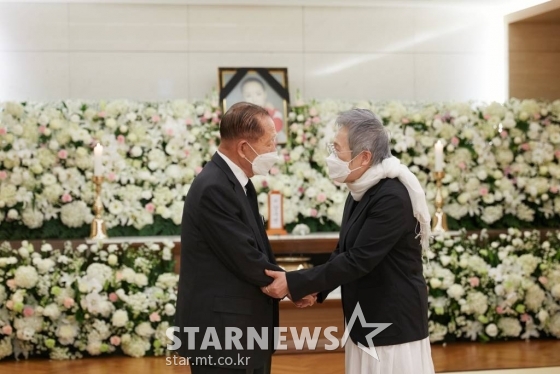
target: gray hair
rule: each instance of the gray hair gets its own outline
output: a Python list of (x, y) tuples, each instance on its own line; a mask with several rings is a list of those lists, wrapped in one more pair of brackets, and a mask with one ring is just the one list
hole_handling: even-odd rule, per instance
[(341, 127), (347, 128), (348, 136), (349, 149), (352, 150), (352, 156), (353, 158), (363, 151), (369, 151), (372, 155), (372, 166), (379, 164), (385, 159), (391, 156), (390, 145), (390, 138), (388, 133), (379, 117), (369, 110), (365, 109), (352, 109), (341, 113), (337, 119), (337, 124)]

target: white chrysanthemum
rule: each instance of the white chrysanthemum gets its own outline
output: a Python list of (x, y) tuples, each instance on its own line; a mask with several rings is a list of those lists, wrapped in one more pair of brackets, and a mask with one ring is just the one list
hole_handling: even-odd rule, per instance
[(522, 327), (520, 323), (517, 319), (513, 318), (505, 317), (507, 318), (503, 318), (498, 321), (498, 326), (502, 333), (502, 335), (510, 337), (518, 337), (522, 331)]
[(37, 268), (39, 274), (45, 274), (49, 272), (53, 269), (55, 265), (54, 261), (48, 258), (42, 259), (37, 257), (33, 259), (33, 263)]
[(432, 343), (444, 340), (445, 337), (448, 331), (446, 326), (445, 326), (441, 324), (430, 321), (429, 322), (429, 334), (430, 342), (433, 342)]
[(458, 284), (453, 284), (452, 286), (448, 288), (447, 292), (448, 296), (456, 300), (459, 300), (464, 294), (464, 290), (462, 286)]
[(134, 281), (135, 284), (141, 287), (143, 287), (147, 286), (148, 282), (148, 279), (146, 275), (144, 274), (137, 273), (135, 276)]
[(484, 208), (482, 213), (481, 218), (485, 223), (491, 224), (497, 221), (503, 217), (503, 208), (500, 206), (490, 206)]
[(126, 311), (124, 310), (117, 310), (113, 315), (111, 320), (114, 327), (124, 327), (128, 321), (128, 315)]
[(147, 295), (142, 292), (139, 292), (128, 296), (127, 301), (126, 299), (127, 304), (131, 307), (134, 312), (140, 313), (147, 312), (149, 307), (150, 301)]
[(12, 339), (9, 337), (5, 337), (4, 339), (0, 340), (0, 360), (6, 357), (7, 357), (11, 356), (13, 352), (12, 343)]
[(176, 286), (178, 282), (179, 277), (178, 274), (172, 273), (164, 273), (159, 275), (157, 280), (156, 282), (156, 286), (161, 288), (164, 289), (172, 288)]
[(153, 335), (155, 331), (148, 322), (143, 322), (136, 326), (135, 331), (139, 336), (150, 339), (152, 335)]
[(89, 211), (87, 205), (82, 201), (75, 201), (65, 205), (61, 208), (60, 217), (63, 224), (69, 227), (75, 228), (83, 226), (86, 222), (86, 217)]
[(155, 339), (159, 340), (162, 344), (162, 346), (172, 345), (172, 340), (168, 337), (166, 332), (169, 327), (169, 323), (167, 322), (161, 322), (157, 327), (154, 336)]
[(2, 183), (0, 186), (0, 201), (3, 202), (6, 207), (11, 207), (17, 204), (17, 189), (15, 185), (6, 183)]
[(526, 290), (525, 301), (525, 305), (529, 311), (537, 312), (540, 308), (546, 297), (545, 293), (537, 284), (533, 284)]
[(89, 265), (86, 271), (87, 277), (90, 279), (95, 279), (102, 285), (113, 278), (113, 270), (109, 266), (102, 264), (98, 263), (94, 263)]
[(79, 325), (75, 322), (71, 323), (64, 321), (59, 324), (56, 330), (56, 335), (59, 339), (60, 344), (65, 345), (69, 345), (73, 344), (79, 332)]
[(83, 309), (89, 312), (94, 315), (101, 315), (104, 317), (109, 317), (113, 311), (114, 307), (112, 303), (108, 301), (107, 297), (96, 292), (94, 292), (87, 295), (86, 297), (81, 299), (81, 305)]
[(27, 289), (32, 288), (38, 283), (39, 277), (36, 269), (32, 266), (21, 266), (16, 270), (14, 278), (16, 286)]
[(150, 344), (149, 340), (147, 340), (135, 335), (131, 336), (128, 334), (122, 335), (121, 348), (125, 354), (134, 357), (143, 357), (150, 348)]
[(29, 228), (31, 229), (35, 229), (41, 227), (43, 224), (44, 218), (43, 214), (39, 211), (34, 209), (28, 208), (30, 209), (25, 209), (22, 213), (22, 220), (25, 225)]
[(540, 264), (541, 260), (531, 254), (523, 254), (525, 255), (521, 255), (518, 259), (518, 262), (521, 266), (525, 275), (530, 275), (535, 271), (536, 267)]
[(60, 317), (61, 313), (60, 310), (56, 304), (52, 303), (48, 305), (43, 309), (43, 316), (50, 318), (52, 321), (56, 320)]
[(465, 304), (461, 305), (461, 311), (466, 314), (483, 315), (487, 311), (488, 307), (488, 297), (480, 292), (472, 292), (467, 295)]

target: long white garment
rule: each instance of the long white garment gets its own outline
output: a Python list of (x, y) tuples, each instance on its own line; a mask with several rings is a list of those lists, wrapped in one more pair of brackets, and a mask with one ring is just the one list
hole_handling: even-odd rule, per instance
[(346, 343), (345, 348), (345, 374), (435, 374), (431, 353), (431, 349), (429, 337), (425, 339), (397, 345), (381, 346), (375, 346), (379, 361), (362, 350), (349, 338)]

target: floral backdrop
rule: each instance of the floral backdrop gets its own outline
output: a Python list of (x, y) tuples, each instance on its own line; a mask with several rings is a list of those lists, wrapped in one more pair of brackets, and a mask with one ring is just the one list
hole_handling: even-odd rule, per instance
[[(167, 354), (166, 348), (171, 342), (164, 333), (173, 323), (178, 277), (173, 271), (172, 251), (174, 243), (146, 244), (139, 248), (111, 245), (101, 248), (96, 245), (81, 245), (74, 247), (68, 241), (62, 249), (54, 249), (48, 242), (36, 248), (24, 240), (20, 245), (0, 244), (0, 358), (44, 355), (56, 360), (119, 353), (135, 357)], [(560, 338), (560, 231), (550, 232), (542, 242), (539, 232), (510, 229), (491, 242), (484, 231), (480, 235), (438, 236), (427, 255), (429, 260), (423, 271), (429, 286), (429, 329), (431, 342), (447, 342), (456, 340), (483, 341), (548, 337)]]
[[(90, 102), (69, 101), (54, 103), (0, 103), (0, 239), (71, 238), (87, 236), (92, 218), (93, 189), (92, 180), (93, 163), (92, 148), (98, 142), (104, 146), (105, 181), (102, 195), (110, 236), (166, 235), (179, 233), (183, 201), (192, 181), (218, 147), (221, 110), (215, 97), (198, 102), (175, 101), (155, 103), (126, 101)], [(414, 172), (425, 187), (429, 202), (434, 201), (433, 147), (438, 138), (444, 142), (446, 164), (443, 194), (451, 228), (559, 227), (560, 221), (560, 101), (548, 102), (510, 100), (504, 104), (365, 102), (304, 101), (298, 99), (292, 106), (288, 121), (290, 132), (289, 143), (281, 149), (282, 163), (272, 170), (269, 177), (255, 178), (262, 214), (267, 217), (267, 192), (272, 189), (281, 190), (285, 196), (284, 217), (289, 230), (299, 223), (305, 223), (314, 231), (336, 231), (340, 222), (346, 191), (328, 179), (325, 171), (326, 143), (332, 139), (336, 129), (334, 121), (338, 112), (355, 107), (368, 108), (381, 116), (391, 134), (394, 154)]]

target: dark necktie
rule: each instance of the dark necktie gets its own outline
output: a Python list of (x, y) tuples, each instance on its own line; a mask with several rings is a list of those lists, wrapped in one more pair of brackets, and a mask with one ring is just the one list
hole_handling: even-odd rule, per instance
[(257, 194), (253, 184), (251, 180), (249, 180), (245, 187), (246, 187), (247, 191), (247, 197), (252, 211), (264, 243), (266, 244), (268, 238), (264, 230), (264, 226), (262, 220), (258, 207)]

